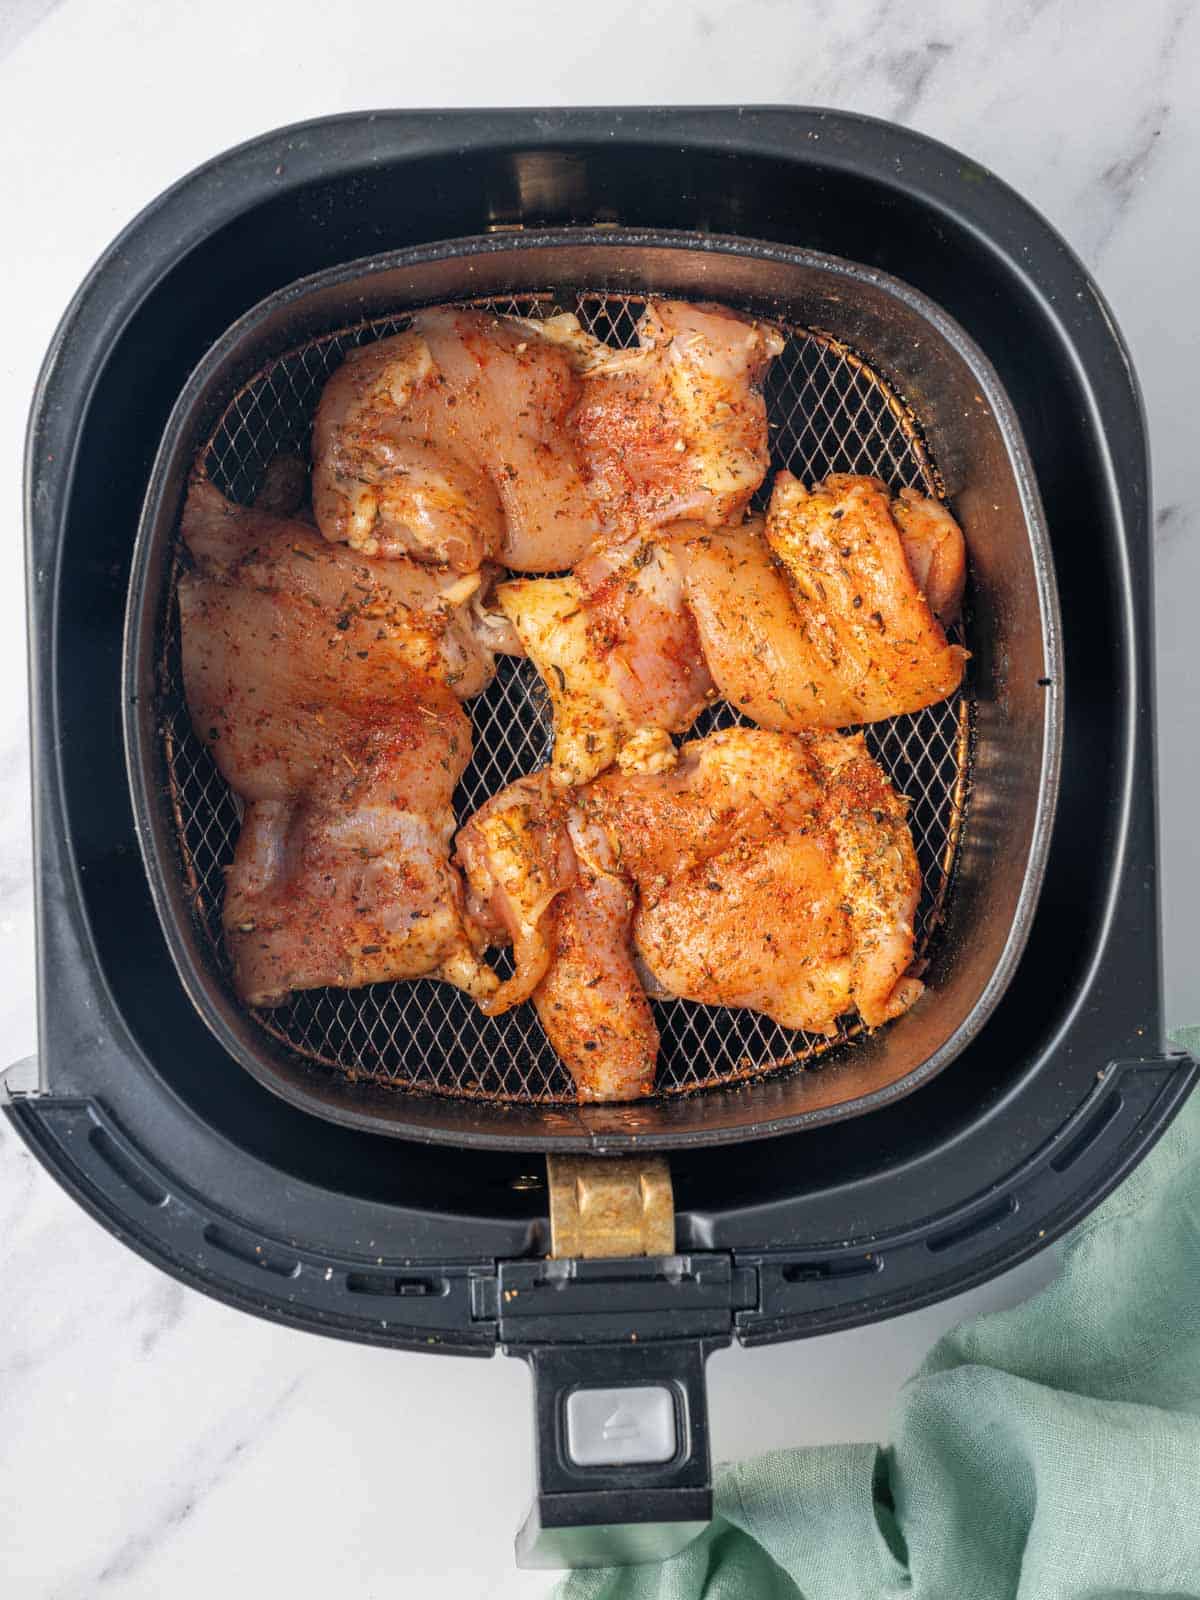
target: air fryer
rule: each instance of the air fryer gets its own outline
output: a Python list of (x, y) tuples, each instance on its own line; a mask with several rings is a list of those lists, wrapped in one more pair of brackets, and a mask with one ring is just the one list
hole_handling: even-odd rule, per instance
[[(1194, 1064), (1165, 1047), (1159, 986), (1148, 479), (1142, 411), (1127, 356), (1094, 284), (1045, 222), (994, 178), (943, 147), (887, 125), (824, 111), (380, 113), (269, 134), (203, 168), (149, 207), (90, 274), (54, 340), (34, 405), (27, 480), (38, 889), (40, 1053), (35, 1079), (8, 1083), (4, 1109), (46, 1166), (99, 1220), (167, 1271), (231, 1303), (313, 1331), (410, 1348), (522, 1355), (535, 1373), (539, 1491), (519, 1549), (528, 1563), (652, 1559), (687, 1542), (711, 1511), (702, 1364), (714, 1346), (805, 1336), (895, 1314), (977, 1283), (1041, 1247), (1097, 1202), (1152, 1143), (1192, 1083)], [(420, 303), (514, 297), (536, 313), (558, 303), (606, 317), (616, 339), (622, 313), (651, 291), (721, 299), (788, 325), (783, 373), (802, 403), (773, 413), (804, 471), (852, 466), (947, 489), (971, 547), (970, 680), (963, 700), (876, 735), (881, 759), (917, 796), (930, 994), (898, 1024), (824, 1051), (691, 1008), (666, 1021), (659, 1095), (642, 1105), (579, 1108), (529, 1038), (430, 1010), (425, 984), (362, 998), (336, 1023), (310, 1002), (272, 1021), (236, 1006), (213, 932), (213, 880), (231, 831), (188, 735), (173, 667), (172, 574), (180, 500), (194, 459), (235, 499), (252, 494), (255, 457), (304, 435), (304, 352), (330, 359)], [(545, 735), (525, 683), (513, 678), (477, 716), (477, 746), (525, 761)], [(595, 1192), (621, 1218), (600, 1260), (578, 1202)], [(237, 423), (284, 376), (291, 398), (253, 441)], [(820, 390), (840, 428), (802, 435)]]

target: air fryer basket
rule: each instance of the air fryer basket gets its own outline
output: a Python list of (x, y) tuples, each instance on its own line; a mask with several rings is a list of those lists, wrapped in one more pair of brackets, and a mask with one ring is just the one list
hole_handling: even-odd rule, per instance
[[(254, 1014), (263, 1031), (305, 1059), (363, 1080), (458, 1096), (543, 1104), (573, 1102), (573, 1083), (543, 1034), (532, 1007), (519, 1007), (500, 1019), (486, 1019), (464, 993), (442, 983), (421, 982), (305, 992), (283, 1007)], [(786, 467), (809, 481), (835, 471), (867, 473), (935, 495), (938, 483), (912, 416), (872, 368), (829, 336), (796, 329), (770, 374), (767, 397), (773, 468)], [(937, 932), (960, 838), (969, 779), (970, 701), (967, 690), (916, 714), (869, 726), (867, 740), (901, 794), (906, 796), (924, 884), (916, 919), (918, 961)], [(272, 362), (234, 395), (201, 459), (206, 476), (231, 500), (251, 504), (269, 463), (279, 453), (307, 455), (313, 413), (324, 381), (349, 347), (400, 331), (407, 319), (388, 315), (307, 343)], [(168, 593), (160, 703), (167, 782), (185, 880), (214, 965), (225, 970), (220, 918), (224, 877), (239, 831), (239, 807), (191, 725), (183, 695), (174, 594)], [(655, 1005), (662, 1039), (655, 1091), (670, 1094), (743, 1081), (777, 1067), (804, 1063), (856, 1036), (861, 1029), (847, 1020), (836, 1040), (787, 1029), (761, 1014), (677, 1002)], [(552, 734), (548, 703), (532, 663), (501, 657), (493, 685), (468, 705), (474, 727), (475, 755), (456, 796), (460, 822), (505, 784), (547, 762)], [(493, 297), (469, 303), (497, 313), (541, 318), (569, 308), (593, 332), (618, 348), (635, 342), (635, 324), (645, 302), (628, 294), (578, 293), (566, 296)], [(746, 720), (723, 702), (703, 715), (690, 737)]]
[[(135, 557), (127, 630), (128, 738), (143, 852), (172, 950), (189, 992), (214, 1032), (249, 1070), (285, 1097), (339, 1121), (428, 1137), (535, 1144), (710, 1141), (852, 1114), (912, 1088), (948, 1063), (979, 1028), (1003, 991), (1035, 904), (1057, 779), (1058, 636), (1052, 567), (1019, 432), (993, 374), (962, 332), (912, 290), (848, 263), (741, 241), (570, 232), (534, 239), (479, 239), (361, 263), (292, 286), (252, 312), (213, 348), (178, 404), (160, 450)], [(658, 1007), (663, 1047), (656, 1104), (570, 1109), (570, 1084), (528, 1007), (489, 1021), (457, 990), (430, 982), (313, 992), (272, 1013), (244, 1014), (231, 992), (219, 931), (222, 876), (237, 833), (236, 805), (189, 726), (179, 679), (175, 603), (178, 513), (193, 460), (229, 498), (249, 502), (276, 452), (303, 450), (320, 386), (347, 346), (396, 331), (409, 305), (456, 299), (535, 317), (565, 307), (613, 344), (627, 344), (646, 293), (715, 297), (787, 324), (792, 334), (767, 386), (773, 462), (809, 477), (854, 470), (938, 492), (940, 468), (969, 540), (973, 582), (969, 691), (938, 706), (867, 730), (874, 751), (912, 805), (911, 820), (926, 883), (917, 922), (931, 990), (912, 1014), (873, 1037), (847, 1030), (817, 1072), (794, 1069), (830, 1049), (828, 1042), (783, 1030), (763, 1017), (678, 1002)], [(472, 705), (476, 754), (457, 797), (459, 817), (546, 756), (549, 722), (529, 664), (504, 662), (493, 686)], [(714, 707), (695, 732), (735, 720), (729, 708)], [(971, 782), (972, 722), (979, 755)]]

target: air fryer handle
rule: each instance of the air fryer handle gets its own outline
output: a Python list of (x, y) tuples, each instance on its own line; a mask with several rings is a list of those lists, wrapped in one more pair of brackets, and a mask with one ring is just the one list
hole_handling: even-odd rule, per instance
[(535, 1388), (537, 1495), (516, 1540), (517, 1565), (526, 1568), (568, 1568), (634, 1565), (662, 1560), (681, 1550), (706, 1528), (713, 1513), (704, 1363), (712, 1345), (705, 1340), (638, 1340), (636, 1335), (619, 1343), (567, 1343), (510, 1350), (529, 1361)]

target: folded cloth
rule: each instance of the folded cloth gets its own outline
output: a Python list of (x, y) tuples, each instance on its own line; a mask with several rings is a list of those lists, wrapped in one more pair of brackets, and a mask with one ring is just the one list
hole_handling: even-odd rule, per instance
[[(1053, 1284), (1022, 1305), (964, 1323), (941, 1340), (898, 1397), (890, 1448), (854, 1444), (777, 1452), (717, 1470), (715, 1522), (689, 1549), (660, 1566), (573, 1573), (560, 1586), (558, 1600), (880, 1600), (1130, 1600), (1134, 1596), (1200, 1596), (1200, 1091), (1196, 1092), (1149, 1156), (1066, 1241), (1061, 1273)], [(1200, 1027), (1176, 1035), (1182, 1047), (1200, 1055)]]

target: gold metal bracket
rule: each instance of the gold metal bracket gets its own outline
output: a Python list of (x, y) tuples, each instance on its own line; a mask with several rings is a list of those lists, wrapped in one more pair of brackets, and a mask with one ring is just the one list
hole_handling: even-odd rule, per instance
[(675, 1220), (672, 1185), (667, 1160), (654, 1156), (613, 1158), (549, 1154), (547, 1160), (552, 1258), (597, 1258), (670, 1255), (675, 1251)]

